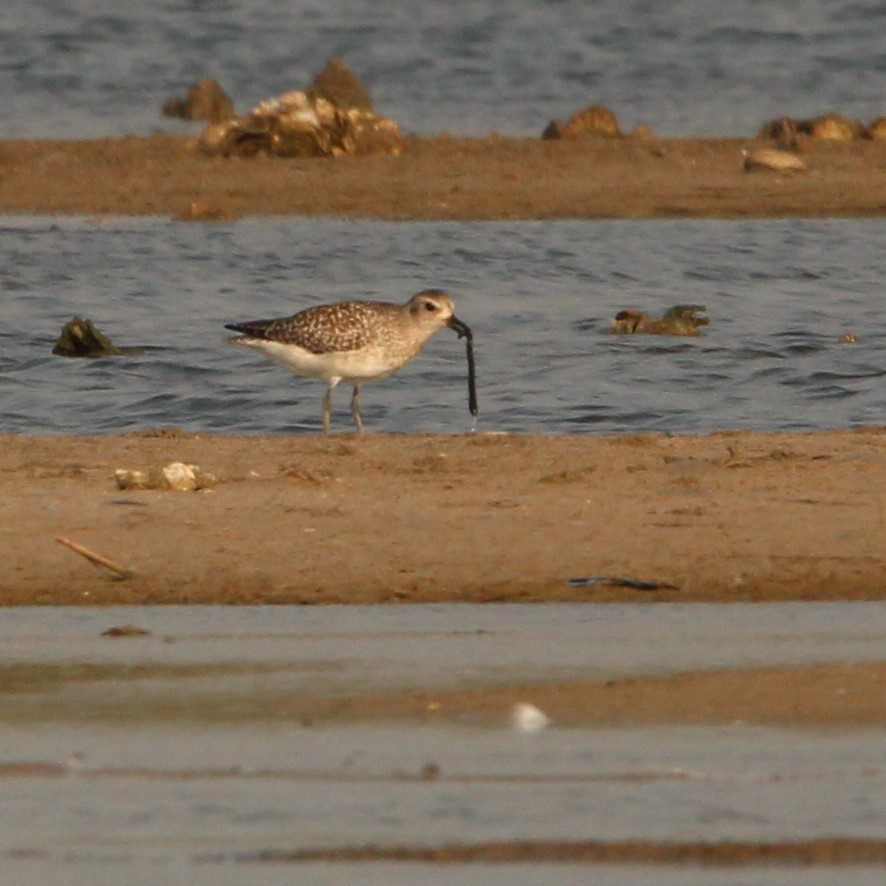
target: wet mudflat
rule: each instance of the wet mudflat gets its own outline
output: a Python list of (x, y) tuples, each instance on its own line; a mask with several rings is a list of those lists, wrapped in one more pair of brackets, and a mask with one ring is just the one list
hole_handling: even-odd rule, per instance
[[(874, 883), (883, 866), (883, 707), (875, 691), (886, 649), (886, 623), (879, 603), (757, 605), (539, 606), (20, 608), (7, 610), (2, 633), (0, 716), (0, 790), (4, 815), (1, 860), (24, 884), (63, 870), (67, 882), (92, 883), (148, 874), (187, 878), (189, 882), (286, 882), (296, 874), (318, 882), (455, 882), (460, 874), (476, 882), (534, 882), (542, 869), (557, 882), (577, 882), (593, 863), (606, 883), (630, 874), (633, 882), (728, 882), (728, 868), (741, 864), (746, 883), (781, 883), (801, 869), (807, 882), (828, 882), (838, 864), (841, 882)], [(549, 726), (531, 734), (515, 727), (511, 712), (518, 701), (534, 704), (552, 718)], [(827, 694), (840, 709), (825, 715), (814, 697)], [(730, 695), (748, 698), (742, 718), (735, 718)], [(606, 690), (633, 701), (636, 709), (605, 701)], [(652, 685), (650, 695), (625, 694)]]

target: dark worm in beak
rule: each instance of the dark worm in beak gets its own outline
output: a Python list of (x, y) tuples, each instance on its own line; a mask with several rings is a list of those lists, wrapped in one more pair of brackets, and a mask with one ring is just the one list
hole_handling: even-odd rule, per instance
[(478, 413), (478, 408), (476, 388), (475, 365), (473, 346), (473, 337), (471, 329), (463, 322), (452, 316), (449, 321), (448, 325), (457, 332), (459, 338), (466, 338), (466, 347), (468, 367), (469, 407), (471, 415), (476, 417)]

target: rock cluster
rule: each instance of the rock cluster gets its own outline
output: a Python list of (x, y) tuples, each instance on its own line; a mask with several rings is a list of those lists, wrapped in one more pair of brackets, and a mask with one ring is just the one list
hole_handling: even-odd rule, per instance
[(592, 105), (573, 114), (565, 124), (555, 119), (550, 122), (542, 134), (542, 139), (574, 139), (589, 135), (594, 135), (609, 138), (618, 138), (623, 136), (615, 114), (609, 109), (601, 105)]
[(232, 115), (211, 121), (198, 138), (199, 149), (208, 155), (248, 157), (263, 154), (287, 157), (331, 157), (343, 155), (375, 153), (401, 153), (404, 144), (397, 122), (376, 113), (367, 91), (342, 60), (333, 58), (306, 90), (295, 90), (261, 101), (245, 116)]
[(824, 115), (807, 119), (801, 119), (785, 116), (769, 121), (762, 126), (757, 134), (757, 138), (774, 140), (782, 147), (791, 148), (796, 147), (799, 136), (835, 141), (851, 141), (864, 138), (873, 139), (886, 139), (886, 117), (877, 117), (867, 125), (851, 120), (836, 113), (829, 113)]

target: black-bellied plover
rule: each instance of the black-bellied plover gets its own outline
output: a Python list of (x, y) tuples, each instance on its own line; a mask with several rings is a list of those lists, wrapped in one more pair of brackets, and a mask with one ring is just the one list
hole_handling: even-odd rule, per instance
[(386, 378), (418, 355), (427, 341), (440, 329), (449, 327), (466, 339), (469, 371), (469, 404), (472, 415), (477, 414), (471, 329), (455, 316), (452, 299), (440, 290), (430, 289), (417, 293), (404, 305), (370, 301), (348, 301), (310, 307), (290, 317), (228, 324), (226, 328), (242, 333), (229, 341), (261, 350), (279, 365), (299, 375), (324, 379), (328, 386), (323, 402), (323, 424), (325, 433), (329, 433), (333, 389), (343, 380), (354, 384), (351, 408), (358, 433), (363, 427), (360, 411), (360, 386), (366, 382)]

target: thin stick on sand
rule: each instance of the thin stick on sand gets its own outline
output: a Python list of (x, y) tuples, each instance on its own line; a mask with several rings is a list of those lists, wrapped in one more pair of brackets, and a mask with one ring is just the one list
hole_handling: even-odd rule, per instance
[(125, 579), (132, 576), (133, 572), (125, 567), (101, 555), (96, 553), (65, 537), (57, 537), (56, 541), (66, 546), (84, 557), (94, 563), (102, 566), (114, 573), (118, 579)]

